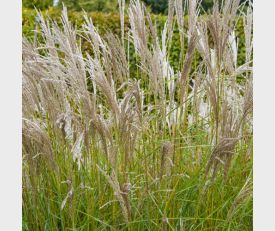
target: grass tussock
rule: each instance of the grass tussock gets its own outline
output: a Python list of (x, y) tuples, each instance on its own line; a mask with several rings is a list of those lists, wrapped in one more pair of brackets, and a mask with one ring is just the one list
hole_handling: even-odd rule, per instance
[[(220, 6), (216, 0), (210, 15), (201, 15), (200, 1), (169, 0), (168, 16), (164, 28), (159, 29), (142, 3), (138, 0), (130, 1), (129, 9), (125, 9), (125, 0), (118, 0), (121, 23), (121, 36), (116, 36), (110, 31), (103, 35), (99, 33), (92, 20), (84, 14), (85, 22), (80, 30), (76, 30), (68, 19), (66, 7), (62, 11), (61, 26), (49, 18), (40, 17), (36, 33), (43, 38), (43, 42), (23, 40), (23, 226), (23, 230), (252, 230), (252, 48), (252, 4), (245, 11), (239, 0), (224, 0)], [(243, 20), (245, 39), (246, 62), (238, 67), (238, 39), (235, 34), (237, 20)], [(174, 39), (173, 34), (175, 28), (179, 29), (181, 48), (178, 52), (179, 62), (178, 68), (173, 68), (169, 62)], [(86, 53), (82, 52), (82, 39), (89, 43), (92, 52)], [(125, 31), (124, 14), (129, 16), (130, 28)], [(200, 56), (201, 62), (192, 67), (196, 55)], [(129, 65), (134, 57), (136, 66)], [(188, 22), (184, 21), (184, 14), (188, 14)]]

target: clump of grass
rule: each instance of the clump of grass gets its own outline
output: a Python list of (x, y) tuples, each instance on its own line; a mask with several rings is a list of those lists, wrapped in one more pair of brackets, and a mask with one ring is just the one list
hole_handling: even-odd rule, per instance
[[(43, 39), (42, 43), (23, 40), (23, 230), (62, 230), (69, 229), (92, 230), (217, 230), (252, 230), (252, 185), (251, 181), (252, 158), (246, 159), (251, 152), (252, 140), (252, 6), (243, 14), (246, 51), (246, 63), (238, 67), (238, 45), (235, 30), (241, 8), (238, 0), (225, 0), (221, 6), (216, 0), (210, 15), (200, 15), (200, 1), (170, 0), (166, 25), (159, 31), (150, 14), (139, 0), (131, 1), (128, 10), (130, 24), (129, 33), (125, 36), (124, 29), (125, 0), (118, 0), (121, 23), (121, 37), (109, 32), (103, 35), (98, 32), (91, 19), (84, 14), (85, 21), (81, 30), (77, 31), (69, 20), (65, 6), (62, 13), (60, 26), (54, 21), (40, 17), (39, 33)], [(180, 32), (181, 49), (178, 53), (179, 65), (175, 70), (168, 61), (174, 41), (173, 32), (177, 26)], [(82, 39), (87, 40), (91, 47), (91, 53), (82, 53)], [(200, 55), (201, 61), (194, 71), (191, 67), (196, 55)], [(128, 63), (131, 56), (136, 57), (135, 71)], [(184, 19), (184, 13), (188, 13), (188, 23)], [(221, 165), (224, 170), (224, 175), (218, 170)], [(130, 47), (134, 47), (134, 54), (130, 54)], [(207, 178), (212, 173), (212, 184)]]

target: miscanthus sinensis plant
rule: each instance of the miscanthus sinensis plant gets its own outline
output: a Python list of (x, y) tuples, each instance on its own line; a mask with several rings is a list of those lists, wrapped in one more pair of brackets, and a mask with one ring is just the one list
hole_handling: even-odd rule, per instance
[[(240, 0), (225, 0), (220, 4), (216, 0), (210, 14), (204, 15), (199, 0), (170, 0), (167, 19), (163, 28), (159, 28), (151, 15), (139, 0), (130, 1), (129, 7), (125, 10), (125, 0), (118, 0), (121, 23), (121, 33), (119, 37), (110, 31), (100, 35), (91, 18), (84, 14), (85, 22), (80, 30), (76, 30), (68, 18), (66, 7), (62, 9), (61, 24), (39, 14), (38, 35), (41, 41), (29, 41), (23, 37), (23, 220), (23, 230), (252, 230), (252, 34), (252, 5), (240, 5)], [(239, 50), (236, 23), (242, 19), (246, 62), (238, 66)], [(176, 68), (170, 64), (169, 59), (175, 38), (173, 34), (175, 29), (179, 30), (181, 49), (178, 53), (179, 61)], [(83, 41), (88, 42), (91, 51), (85, 53), (81, 50)], [(124, 14), (128, 14), (130, 27), (125, 29)], [(195, 56), (199, 56), (201, 61), (194, 66)], [(129, 63), (134, 57), (135, 63), (134, 67)]]

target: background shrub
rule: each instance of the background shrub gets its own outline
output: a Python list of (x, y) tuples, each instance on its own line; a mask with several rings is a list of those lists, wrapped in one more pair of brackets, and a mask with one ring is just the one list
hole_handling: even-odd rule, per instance
[[(107, 13), (101, 12), (89, 12), (88, 16), (92, 18), (94, 24), (98, 29), (101, 35), (109, 31), (119, 36), (120, 34), (120, 19), (119, 14), (112, 12)], [(36, 10), (33, 9), (23, 8), (22, 17), (22, 27), (23, 35), (27, 37), (28, 39), (33, 40), (34, 38), (35, 22), (35, 18), (37, 14)], [(245, 44), (243, 26), (243, 21), (241, 16), (238, 21), (236, 31), (236, 35), (238, 39), (238, 47), (239, 45), (238, 54), (238, 65), (244, 64), (245, 60)], [(170, 59), (170, 63), (174, 68), (178, 66), (179, 62), (180, 48), (180, 38), (178, 29), (175, 26), (174, 32), (174, 36), (173, 43), (171, 46)], [(83, 14), (84, 13), (70, 10), (68, 12), (68, 16), (71, 22), (73, 22), (76, 28), (80, 30), (84, 20)], [(51, 7), (46, 10), (41, 12), (43, 15), (55, 20), (60, 23), (60, 17), (61, 13), (60, 9)], [(166, 16), (162, 15), (153, 15), (152, 17), (155, 22), (159, 28), (163, 28), (163, 26), (167, 18)], [(84, 53), (89, 51), (89, 45), (84, 40), (82, 45)], [(129, 26), (129, 21), (127, 16), (125, 16), (125, 30), (126, 34)], [(195, 61), (192, 65), (196, 65), (201, 59), (197, 53)], [(188, 18), (189, 17), (185, 16), (185, 24), (187, 27)], [(187, 41), (184, 45), (187, 46)], [(134, 57), (130, 59), (134, 60)]]

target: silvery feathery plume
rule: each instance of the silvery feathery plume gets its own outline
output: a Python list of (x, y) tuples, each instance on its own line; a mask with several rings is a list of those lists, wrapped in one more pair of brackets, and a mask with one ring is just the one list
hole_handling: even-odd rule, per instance
[(172, 41), (173, 33), (173, 20), (175, 8), (175, 0), (169, 0), (168, 3), (168, 12), (167, 27), (168, 37), (168, 41), (166, 42), (170, 43)]
[(78, 168), (79, 169), (80, 169), (80, 165), (82, 160), (82, 147), (83, 137), (83, 133), (81, 133), (74, 144), (72, 148), (73, 160), (77, 162)]
[(181, 47), (183, 50), (184, 46), (184, 15), (183, 0), (175, 0), (175, 9), (177, 20), (177, 22), (179, 29), (181, 43)]
[(253, 47), (252, 39), (253, 40), (252, 36), (253, 24), (253, 17), (252, 8), (252, 4), (249, 0), (249, 6), (247, 10), (247, 14), (245, 14), (243, 18), (244, 24), (245, 41), (246, 53), (246, 62), (248, 62), (251, 60), (251, 56)]
[(66, 112), (60, 115), (58, 118), (56, 122), (58, 126), (62, 131), (64, 138), (68, 139), (70, 141), (74, 140), (73, 139), (72, 119), (72, 115), (71, 110), (69, 103), (70, 102), (66, 102)]
[(27, 150), (35, 147), (38, 150), (44, 155), (46, 155), (48, 159), (53, 160), (53, 151), (51, 141), (49, 135), (47, 134), (46, 125), (43, 121), (36, 120), (32, 121), (30, 119), (24, 118), (23, 119), (23, 127), (22, 125), (23, 137), (25, 142), (23, 142), (23, 147), (26, 151), (31, 153), (31, 150)]
[(235, 147), (237, 143), (239, 140), (239, 138), (222, 138), (218, 144), (215, 147), (207, 164), (205, 174), (207, 177), (212, 167), (212, 181), (216, 176), (219, 164), (220, 165), (222, 165), (224, 169), (224, 178), (226, 179), (230, 165), (234, 152)]
[(119, 8), (120, 16), (121, 32), (121, 40), (124, 48), (124, 18), (125, 4), (125, 0), (118, 0)]

